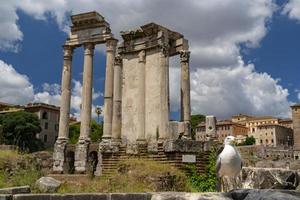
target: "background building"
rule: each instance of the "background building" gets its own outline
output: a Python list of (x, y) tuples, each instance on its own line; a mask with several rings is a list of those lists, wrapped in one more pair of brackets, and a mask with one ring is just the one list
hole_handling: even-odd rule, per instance
[(60, 112), (59, 107), (52, 105), (41, 103), (32, 103), (25, 105), (24, 108), (25, 111), (35, 113), (38, 117), (40, 121), (41, 131), (38, 135), (37, 133), (37, 138), (41, 140), (45, 145), (46, 147), (50, 147), (53, 146), (57, 138), (58, 134), (59, 118), (59, 114)]
[(255, 139), (256, 145), (262, 145), (271, 147), (288, 146), (292, 146), (293, 144), (293, 133), (292, 129), (278, 124), (263, 124), (256, 126), (255, 131), (250, 133), (249, 136), (253, 136)]
[[(225, 138), (230, 135), (235, 137), (239, 136), (241, 142), (242, 138), (246, 137), (248, 133), (248, 128), (245, 126), (238, 123), (233, 122), (228, 120), (223, 120), (225, 121), (217, 121), (216, 126), (216, 134), (219, 142), (222, 143), (223, 143)], [(208, 136), (207, 137), (205, 123), (203, 122), (198, 125), (196, 129), (196, 140), (201, 141), (206, 141)], [(243, 136), (245, 137), (240, 137)]]

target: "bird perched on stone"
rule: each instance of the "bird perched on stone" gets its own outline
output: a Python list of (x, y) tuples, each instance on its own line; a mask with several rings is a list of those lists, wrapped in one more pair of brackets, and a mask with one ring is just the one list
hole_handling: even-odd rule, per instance
[(224, 141), (224, 148), (217, 158), (216, 169), (217, 175), (219, 179), (220, 189), (222, 191), (224, 191), (223, 177), (225, 176), (230, 177), (237, 177), (239, 174), (242, 168), (242, 160), (240, 155), (234, 145), (235, 141), (235, 137), (233, 136), (227, 136)]

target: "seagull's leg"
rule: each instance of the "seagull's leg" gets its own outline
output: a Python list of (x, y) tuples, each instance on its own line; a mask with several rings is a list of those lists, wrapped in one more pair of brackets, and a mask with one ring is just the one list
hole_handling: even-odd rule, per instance
[(223, 177), (221, 177), (220, 182), (221, 188), (221, 192), (224, 192), (224, 184)]

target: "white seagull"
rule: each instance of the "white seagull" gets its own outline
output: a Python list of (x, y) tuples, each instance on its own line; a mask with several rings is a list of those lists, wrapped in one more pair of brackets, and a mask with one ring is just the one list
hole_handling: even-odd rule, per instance
[(224, 141), (224, 148), (217, 158), (216, 169), (217, 175), (220, 181), (221, 191), (224, 191), (223, 185), (224, 186), (222, 177), (226, 176), (231, 177), (236, 177), (240, 172), (242, 168), (242, 160), (240, 155), (236, 148), (234, 147), (235, 137), (233, 136), (227, 136)]

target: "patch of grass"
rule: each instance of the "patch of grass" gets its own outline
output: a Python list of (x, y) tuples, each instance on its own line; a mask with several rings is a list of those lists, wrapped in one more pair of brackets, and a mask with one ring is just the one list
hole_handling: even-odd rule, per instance
[(101, 177), (96, 177), (90, 180), (89, 180), (88, 184), (83, 182), (81, 183), (65, 183), (59, 188), (59, 193), (86, 192), (146, 192), (169, 191), (192, 191), (188, 184), (187, 178), (185, 174), (179, 170), (169, 165), (147, 160), (139, 159), (128, 159), (128, 160), (120, 162), (118, 166), (118, 170), (109, 178)]
[(37, 167), (36, 163), (34, 163), (29, 154), (20, 154), (16, 151), (8, 150), (2, 150), (4, 151), (0, 151), (0, 188), (9, 187), (19, 186), (26, 185), (30, 185), (32, 189), (33, 187), (34, 189), (35, 181), (42, 176), (41, 172)]

